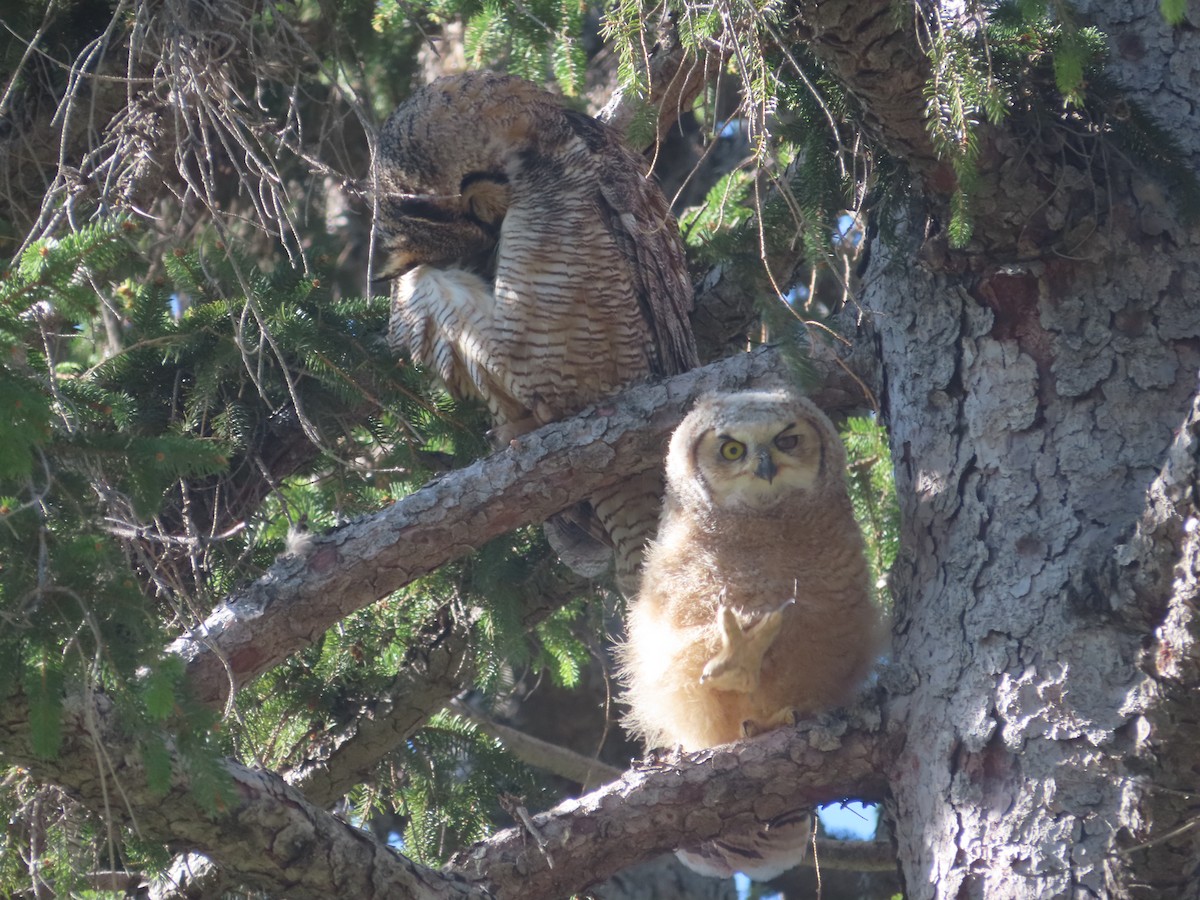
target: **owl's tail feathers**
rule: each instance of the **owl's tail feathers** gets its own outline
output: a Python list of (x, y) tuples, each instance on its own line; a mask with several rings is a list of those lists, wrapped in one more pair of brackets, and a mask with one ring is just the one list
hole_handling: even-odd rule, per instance
[(711, 841), (694, 848), (676, 850), (677, 857), (689, 868), (701, 874), (713, 877), (728, 878), (739, 872), (756, 881), (767, 881), (798, 865), (806, 856), (812, 833), (812, 811), (806, 808), (790, 811), (775, 818), (751, 832)]
[(552, 517), (545, 522), (543, 528), (547, 541), (563, 563), (576, 573), (586, 578), (598, 578), (608, 570), (613, 558), (612, 547), (590, 504), (585, 501)]

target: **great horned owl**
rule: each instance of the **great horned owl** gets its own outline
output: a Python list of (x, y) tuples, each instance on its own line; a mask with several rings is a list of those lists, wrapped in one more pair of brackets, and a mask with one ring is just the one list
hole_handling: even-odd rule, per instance
[[(481, 397), (488, 405), (500, 442), (569, 415), (637, 381), (687, 371), (698, 363), (689, 321), (692, 292), (678, 228), (659, 189), (645, 177), (646, 162), (624, 147), (617, 133), (589, 116), (566, 108), (549, 92), (516, 78), (477, 72), (446, 77), (418, 90), (392, 114), (382, 131), (377, 160), (377, 236), (386, 257), (377, 274), (396, 278), (389, 335), (393, 344), (439, 375), (454, 395)], [(651, 468), (590, 500), (616, 555), (618, 582), (626, 593), (633, 593), (642, 549), (657, 523), (661, 476)], [(561, 521), (547, 533), (559, 548), (569, 529)]]
[[(877, 653), (881, 632), (880, 616), (870, 597), (868, 567), (846, 489), (844, 449), (832, 424), (811, 402), (785, 389), (714, 395), (701, 400), (674, 433), (667, 458), (667, 493), (658, 537), (648, 548), (640, 592), (628, 613), (626, 642), (618, 648), (619, 669), (627, 688), (627, 727), (652, 747), (677, 746), (693, 751), (758, 734), (844, 702), (863, 681)], [(706, 874), (727, 876), (738, 870), (758, 880), (771, 878), (802, 860), (810, 832), (810, 811), (799, 809), (773, 820), (755, 833), (717, 841), (679, 853), (686, 864)]]

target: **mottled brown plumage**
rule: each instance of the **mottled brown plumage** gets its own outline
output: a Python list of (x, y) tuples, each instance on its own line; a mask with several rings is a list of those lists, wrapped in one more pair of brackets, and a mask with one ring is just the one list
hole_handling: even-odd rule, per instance
[[(715, 395), (701, 401), (673, 434), (667, 461), (667, 495), (658, 537), (647, 552), (640, 593), (629, 609), (626, 642), (618, 649), (621, 676), (626, 685), (627, 727), (652, 747), (706, 748), (760, 733), (845, 702), (862, 683), (880, 647), (880, 617), (870, 597), (868, 568), (846, 490), (844, 449), (830, 421), (805, 398), (782, 390)], [(756, 832), (680, 853), (685, 862), (708, 874), (727, 875), (739, 870), (758, 878), (769, 878), (802, 860), (809, 833), (809, 812), (798, 808)]]
[[(487, 402), (500, 441), (574, 413), (632, 383), (685, 371), (697, 363), (688, 317), (693, 296), (677, 227), (660, 190), (645, 177), (646, 162), (623, 146), (617, 133), (586, 115), (564, 108), (555, 96), (520, 79), (485, 73), (469, 73), (441, 79), (417, 91), (388, 119), (381, 136), (377, 163), (378, 239), (385, 257), (378, 274), (396, 279), (389, 339), (437, 373), (456, 396), (476, 396)], [(656, 524), (661, 484), (652, 468), (590, 502), (617, 551), (619, 581), (628, 592), (634, 590), (641, 549)], [(572, 530), (565, 520), (547, 532), (561, 544)]]

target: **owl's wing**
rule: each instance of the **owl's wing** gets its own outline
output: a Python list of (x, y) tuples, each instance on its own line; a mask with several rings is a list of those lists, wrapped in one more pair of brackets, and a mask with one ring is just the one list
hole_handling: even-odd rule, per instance
[(413, 361), (433, 371), (454, 395), (461, 397), (473, 396), (485, 400), (496, 424), (515, 421), (526, 415), (520, 405), (505, 395), (494, 374), (494, 351), (490, 330), (494, 300), (492, 288), (473, 272), (455, 268), (438, 269), (423, 265), (415, 267), (394, 283), (387, 341), (394, 350), (408, 352)]
[(661, 193), (644, 178), (637, 158), (616, 164), (617, 153), (604, 159), (601, 183), (601, 215), (630, 267), (633, 283), (642, 313), (652, 332), (657, 355), (654, 374), (660, 376), (683, 373), (699, 365), (689, 319), (693, 306), (693, 290), (676, 223)]

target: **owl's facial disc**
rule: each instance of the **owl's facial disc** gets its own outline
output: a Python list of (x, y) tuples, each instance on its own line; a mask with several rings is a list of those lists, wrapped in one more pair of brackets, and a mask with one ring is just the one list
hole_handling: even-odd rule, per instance
[(701, 458), (709, 493), (715, 504), (727, 509), (761, 510), (776, 504), (796, 490), (810, 489), (817, 483), (822, 462), (822, 449), (819, 436), (808, 422), (765, 423), (761, 426), (740, 426), (736, 432), (711, 433), (702, 441)]
[(469, 214), (482, 228), (494, 235), (498, 234), (500, 226), (507, 211), (510, 200), (509, 180), (504, 173), (471, 172), (462, 179), (461, 193), (462, 199)]
[(376, 228), (376, 235), (382, 261), (375, 268), (376, 281), (400, 277), (419, 264), (439, 266), (453, 264), (469, 268), (489, 255), (496, 245), (497, 227), (478, 219), (466, 205), (470, 198), (460, 194), (408, 193), (397, 192), (381, 198)]

